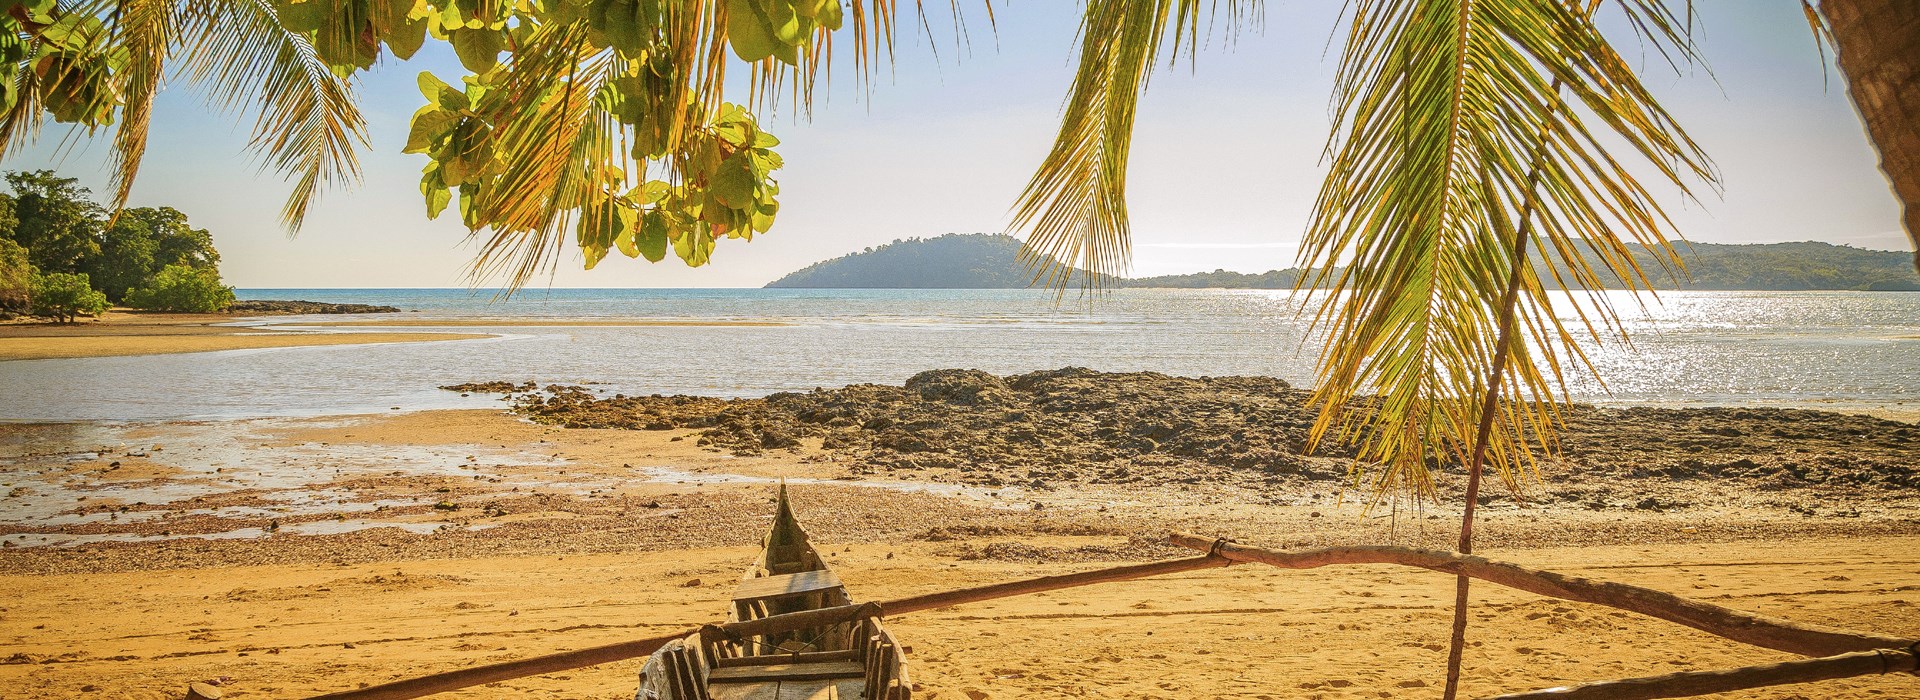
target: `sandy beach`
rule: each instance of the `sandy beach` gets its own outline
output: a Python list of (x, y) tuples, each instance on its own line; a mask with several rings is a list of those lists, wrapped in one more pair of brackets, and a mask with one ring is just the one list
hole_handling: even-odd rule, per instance
[[(176, 698), (188, 682), (221, 679), (228, 698), (295, 697), (452, 668), (653, 635), (715, 620), (770, 515), (774, 480), (788, 479), (797, 509), (856, 596), (871, 600), (1184, 554), (1161, 543), (1170, 529), (1216, 534), (1281, 548), (1368, 542), (1447, 547), (1454, 508), (1368, 509), (1339, 480), (989, 485), (938, 469), (870, 473), (813, 439), (755, 454), (703, 444), (700, 429), (558, 428), (490, 409), (349, 417), (137, 424), (0, 425), (8, 523), (0, 548), (0, 586), (19, 593), (0, 613), (10, 663), (0, 664), (0, 697)], [(1371, 565), (1287, 572), (1243, 566), (912, 614), (890, 622), (907, 644), (922, 696), (952, 700), (1027, 697), (1428, 697), (1440, 683), (1452, 580), (1435, 573)], [(1910, 610), (1920, 599), (1920, 503), (1873, 485), (1779, 488), (1758, 499), (1715, 481), (1656, 476), (1581, 481), (1584, 499), (1493, 500), (1484, 508), (1480, 539), (1487, 554), (1539, 567), (1629, 582), (1797, 620), (1911, 636), (1920, 633)], [(1471, 696), (1605, 678), (1753, 664), (1789, 658), (1621, 612), (1481, 586), (1468, 668)], [(638, 660), (471, 689), (448, 697), (631, 697)], [(1761, 699), (1910, 697), (1913, 678), (1887, 677), (1729, 696)], [(1645, 509), (1622, 495), (1653, 491), (1669, 506)], [(1546, 473), (1545, 493), (1571, 475)]]
[(402, 332), (311, 332), (229, 325), (240, 319), (228, 314), (197, 314), (161, 313), (115, 310), (76, 324), (28, 322), (0, 323), (0, 361), (186, 353), (245, 349), (454, 340), (490, 337), (486, 334)]

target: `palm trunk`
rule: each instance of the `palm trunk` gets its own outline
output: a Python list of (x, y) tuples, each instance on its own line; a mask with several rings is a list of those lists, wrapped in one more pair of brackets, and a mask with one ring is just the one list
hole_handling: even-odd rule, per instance
[[(1820, 11), (1825, 16), (1836, 47), (1838, 64), (1847, 81), (1848, 91), (1881, 158), (1881, 166), (1904, 210), (1903, 223), (1916, 248), (1920, 250), (1920, 2), (1909, 0), (1821, 0)], [(1920, 270), (1920, 252), (1916, 252), (1915, 267)]]

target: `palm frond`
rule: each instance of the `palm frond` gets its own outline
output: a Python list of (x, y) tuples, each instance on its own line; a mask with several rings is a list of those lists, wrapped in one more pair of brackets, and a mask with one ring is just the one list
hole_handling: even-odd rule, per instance
[(1036, 278), (1058, 287), (1067, 284), (1075, 265), (1087, 271), (1084, 283), (1090, 286), (1126, 270), (1130, 263), (1130, 229), (1125, 198), (1127, 169), (1136, 106), (1163, 49), (1177, 58), (1183, 46), (1196, 47), (1202, 8), (1226, 20), (1229, 33), (1258, 16), (1258, 0), (1229, 0), (1224, 4), (1194, 0), (1092, 0), (1086, 4), (1080, 32), (1079, 63), (1054, 144), (1013, 208), (1013, 228), (1028, 231), (1022, 258), (1035, 269)]
[(476, 279), (501, 274), (516, 288), (543, 269), (552, 269), (574, 210), (595, 218), (608, 215), (604, 208), (626, 185), (626, 159), (613, 140), (621, 132), (596, 99), (603, 86), (615, 76), (619, 64), (609, 52), (593, 50), (585, 41), (580, 26), (558, 25), (538, 29), (515, 57), (481, 109), (496, 125), (493, 148), (502, 163), (499, 177), (462, 195), (463, 205), (478, 210), (468, 223), (486, 222), (491, 232), (472, 271)]
[(122, 107), (119, 124), (114, 137), (111, 157), (113, 197), (111, 206), (116, 212), (123, 207), (130, 192), (146, 149), (153, 102), (160, 89), (175, 42), (176, 8), (172, 0), (124, 0), (116, 11), (115, 40), (127, 48), (128, 62), (119, 76)]
[[(1495, 354), (1501, 302), (1509, 279), (1517, 279), (1517, 322), (1532, 343), (1512, 343), (1487, 455), (1510, 488), (1517, 488), (1536, 451), (1549, 448), (1564, 364), (1586, 364), (1576, 336), (1555, 314), (1548, 292), (1520, 250), (1529, 244), (1561, 253), (1564, 267), (1548, 264), (1590, 337), (1616, 325), (1616, 312), (1599, 290), (1601, 276), (1576, 251), (1591, 250), (1602, 268), (1636, 288), (1647, 288), (1646, 272), (1632, 262), (1628, 240), (1672, 253), (1665, 233), (1672, 226), (1660, 206), (1602, 139), (1623, 145), (1661, 179), (1688, 193), (1691, 183), (1714, 177), (1705, 156), (1660, 106), (1585, 13), (1556, 0), (1430, 0), (1408, 3), (1370, 0), (1357, 3), (1336, 79), (1334, 154), (1300, 253), (1303, 266), (1320, 271), (1300, 283), (1321, 298), (1314, 324), (1327, 332), (1314, 402), (1320, 409), (1314, 440), (1335, 436), (1355, 444), (1362, 459), (1383, 465), (1369, 480), (1376, 494), (1433, 495), (1433, 466), (1450, 461), (1463, 464), (1473, 447)], [(1675, 56), (1692, 58), (1684, 37), (1657, 2), (1622, 2), (1622, 7)]]
[(190, 38), (184, 47), (186, 75), (205, 91), (210, 104), (221, 111), (252, 113), (255, 121), (249, 147), (258, 152), (264, 167), (296, 179), (282, 212), (282, 222), (290, 231), (297, 231), (322, 186), (354, 182), (360, 178), (356, 150), (367, 145), (364, 119), (356, 105), (352, 87), (319, 58), (307, 37), (284, 28), (269, 0), (222, 0), (218, 2), (187, 3), (180, 19), (180, 36)]

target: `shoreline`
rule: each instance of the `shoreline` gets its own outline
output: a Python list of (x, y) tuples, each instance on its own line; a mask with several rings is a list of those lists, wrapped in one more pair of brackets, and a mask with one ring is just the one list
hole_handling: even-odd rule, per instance
[[(483, 333), (379, 332), (338, 332), (306, 331), (274, 325), (271, 316), (236, 316), (228, 314), (190, 314), (135, 312), (115, 309), (95, 319), (74, 324), (18, 322), (0, 324), (0, 362), (26, 360), (69, 359), (211, 352), (230, 350), (464, 340), (497, 337)], [(252, 321), (268, 321), (268, 326), (237, 325)]]

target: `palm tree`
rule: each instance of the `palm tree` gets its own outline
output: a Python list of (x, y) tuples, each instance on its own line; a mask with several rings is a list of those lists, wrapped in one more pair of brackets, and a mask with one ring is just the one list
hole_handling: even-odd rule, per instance
[[(1301, 250), (1304, 289), (1320, 299), (1314, 325), (1327, 331), (1313, 402), (1321, 409), (1313, 440), (1335, 437), (1353, 443), (1376, 496), (1435, 497), (1434, 465), (1462, 464), (1468, 471), (1459, 549), (1471, 552), (1474, 509), (1485, 463), (1512, 489), (1553, 444), (1563, 367), (1585, 363), (1574, 331), (1562, 325), (1527, 253), (1530, 245), (1562, 254), (1546, 269), (1567, 292), (1590, 337), (1617, 326), (1597, 272), (1643, 286), (1647, 279), (1628, 253), (1628, 240), (1671, 253), (1666, 214), (1621, 159), (1641, 161), (1682, 192), (1713, 177), (1706, 157), (1648, 93), (1585, 8), (1558, 1), (1433, 0), (1354, 2), (1336, 82), (1332, 160)], [(1057, 142), (1015, 209), (1040, 263), (1061, 258), (1104, 273), (1126, 260), (1125, 170), (1132, 111), (1161, 46), (1195, 45), (1200, 2), (1112, 0), (1087, 3), (1079, 68)], [(1677, 60), (1693, 60), (1693, 50), (1680, 21), (1659, 2), (1619, 2), (1629, 27)], [(1455, 696), (1465, 632), (1468, 578), (1458, 578), (1446, 697)], [(1620, 140), (1626, 155), (1614, 155), (1597, 134), (1603, 131)], [(1597, 271), (1577, 252), (1584, 247), (1601, 263)], [(1234, 4), (1230, 19), (1246, 15)]]
[(52, 0), (13, 2), (0, 18), (0, 57), (8, 71), (0, 101), (0, 160), (36, 137), (48, 116), (91, 133), (112, 129), (114, 208), (124, 204), (144, 156), (153, 101), (169, 76), (184, 77), (201, 87), (211, 108), (251, 116), (254, 125), (250, 145), (265, 166), (296, 181), (282, 218), (295, 229), (322, 188), (358, 180), (357, 150), (366, 146), (364, 123), (350, 83), (321, 60), (308, 37), (283, 25), (272, 0), (91, 0), (61, 4)]
[(1904, 208), (1904, 225), (1916, 247), (1915, 267), (1920, 270), (1920, 4), (1898, 0), (1823, 0), (1819, 8), (1837, 51), (1837, 62), (1846, 79), (1849, 93), (1882, 160), (1882, 168)]

